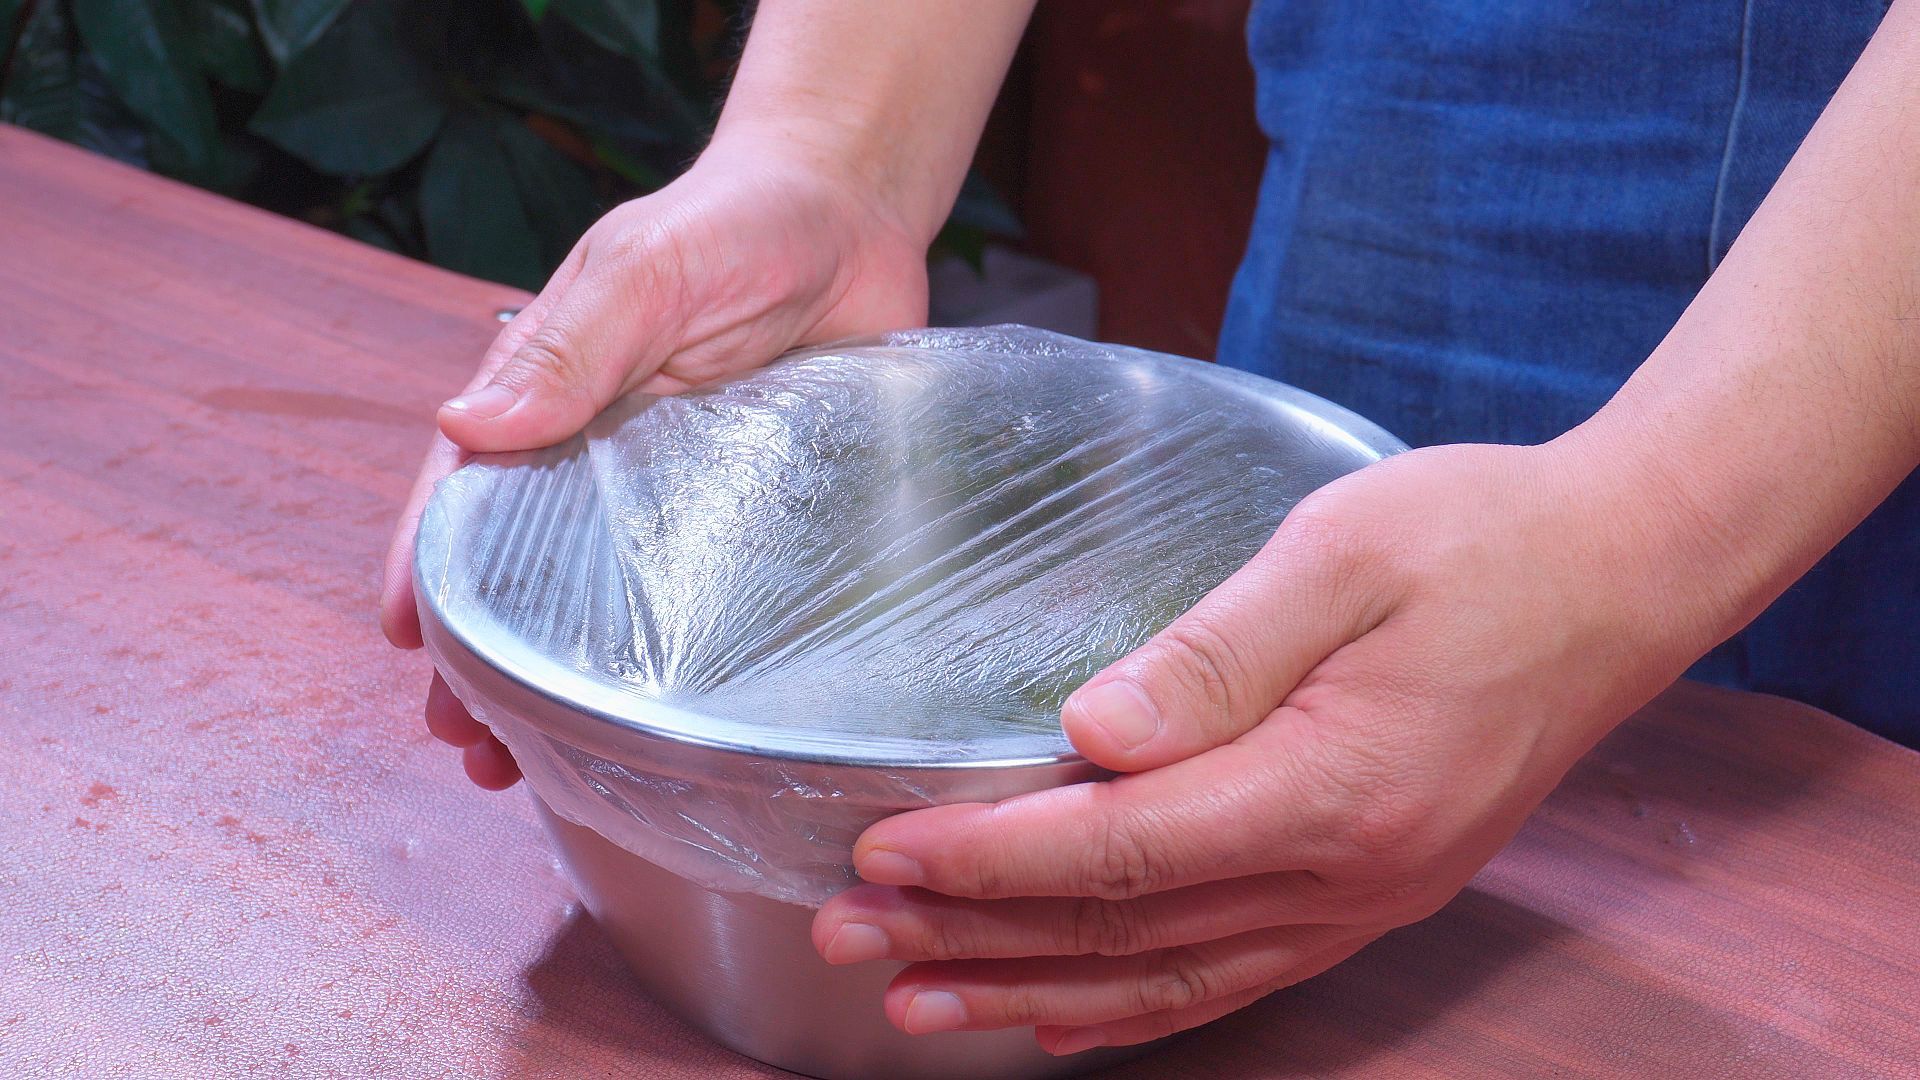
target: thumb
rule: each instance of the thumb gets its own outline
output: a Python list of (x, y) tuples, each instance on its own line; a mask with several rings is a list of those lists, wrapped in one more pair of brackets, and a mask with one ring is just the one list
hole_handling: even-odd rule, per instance
[(575, 435), (608, 404), (651, 370), (645, 363), (656, 346), (671, 344), (672, 333), (653, 316), (653, 305), (634, 302), (633, 282), (622, 282), (605, 260), (584, 260), (578, 252), (555, 275), (541, 295), (500, 336), (501, 355), (483, 381), (442, 405), (437, 420), (444, 435), (466, 450), (479, 453), (516, 451), (551, 445)]
[(1384, 596), (1365, 588), (1349, 545), (1325, 542), (1322, 531), (1295, 525), (1291, 516), (1257, 556), (1148, 642), (1094, 677), (1069, 697), (1062, 708), (1062, 727), (1075, 748), (1093, 763), (1122, 773), (1151, 769), (1179, 761), (1234, 740), (1263, 721), (1317, 664), (1384, 618)]

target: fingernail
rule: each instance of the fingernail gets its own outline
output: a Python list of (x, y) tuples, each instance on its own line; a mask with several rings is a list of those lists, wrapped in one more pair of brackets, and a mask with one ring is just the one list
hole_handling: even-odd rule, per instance
[(1091, 687), (1075, 693), (1072, 700), (1087, 721), (1103, 731), (1112, 741), (1129, 750), (1136, 749), (1153, 739), (1162, 728), (1158, 712), (1142, 691), (1130, 681), (1116, 680)]
[(886, 933), (878, 927), (858, 922), (849, 922), (841, 925), (829, 940), (823, 955), (828, 962), (834, 964), (849, 964), (884, 958), (890, 950), (890, 941)]
[(880, 849), (870, 851), (858, 860), (856, 870), (864, 880), (876, 884), (903, 886), (920, 885), (925, 879), (924, 870), (917, 861), (901, 853)]
[(1099, 1028), (1079, 1028), (1068, 1031), (1059, 1038), (1050, 1052), (1055, 1055), (1060, 1056), (1075, 1054), (1106, 1045), (1107, 1041), (1104, 1033)]
[(454, 398), (444, 403), (442, 408), (466, 414), (481, 420), (491, 420), (505, 413), (515, 405), (518, 399), (513, 391), (501, 385), (491, 384)]
[(960, 999), (952, 993), (926, 990), (917, 992), (910, 1001), (905, 1014), (904, 1026), (909, 1035), (956, 1030), (966, 1023), (966, 1009)]

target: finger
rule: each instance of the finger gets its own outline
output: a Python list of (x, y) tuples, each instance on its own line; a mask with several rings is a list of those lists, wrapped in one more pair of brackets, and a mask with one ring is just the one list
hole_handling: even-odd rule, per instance
[(1271, 983), (1249, 990), (1223, 996), (1186, 1009), (1158, 1012), (1097, 1025), (1080, 1027), (1038, 1026), (1035, 1033), (1042, 1049), (1056, 1056), (1077, 1053), (1103, 1046), (1123, 1046), (1152, 1041), (1205, 1024), (1259, 1001), (1274, 992), (1318, 975), (1344, 961), (1378, 936), (1366, 935), (1338, 943), (1310, 956)]
[(911, 965), (895, 978), (884, 996), (887, 1018), (910, 1035), (952, 1030), (981, 1030), (1042, 1025), (1089, 1026), (1146, 1014), (1185, 1010), (1216, 999), (1264, 986), (1314, 953), (1353, 933), (1349, 926), (1292, 926), (1263, 930), (1199, 944), (1124, 957), (1085, 956), (962, 961)]
[(538, 329), (525, 338), (485, 384), (446, 402), (439, 414), (440, 429), (457, 444), (476, 452), (516, 451), (551, 445), (576, 434), (611, 401), (656, 371), (678, 342), (680, 321), (668, 311), (674, 291), (661, 274), (670, 257), (638, 248), (613, 248), (596, 253), (586, 239), (555, 278), (557, 296)]
[(1071, 695), (1062, 708), (1062, 727), (1076, 749), (1094, 763), (1115, 771), (1134, 772), (1166, 765), (1229, 742), (1259, 724), (1317, 663), (1385, 618), (1384, 590), (1357, 586), (1356, 575), (1365, 573), (1331, 531), (1289, 522), (1242, 568), (1140, 648), (1107, 668)]
[(1020, 898), (986, 901), (964, 900), (922, 890), (860, 885), (837, 896), (823, 906), (813, 923), (814, 946), (829, 963), (843, 964), (883, 958), (909, 962), (963, 959), (1085, 955), (1121, 956), (1197, 943), (1280, 925), (1339, 922), (1357, 907), (1316, 875), (1298, 871), (1266, 874), (1188, 887), (1126, 901), (1090, 899)]
[(413, 586), (414, 547), (420, 518), (437, 482), (457, 469), (470, 455), (436, 432), (421, 470), (417, 475), (400, 515), (384, 564), (380, 618), (382, 632), (391, 645), (404, 649), (418, 649), (423, 643)]
[[(392, 645), (406, 649), (420, 648), (422, 640), (412, 581), (414, 545), (420, 517), (438, 481), (459, 468), (472, 455), (437, 431), (403, 506), (384, 564), (380, 620), (383, 633)], [(495, 338), (484, 355), (480, 367), (464, 388), (468, 392), (486, 384), (494, 372), (539, 328), (562, 286), (553, 282), (520, 311)]]
[(437, 671), (430, 685), (424, 709), (424, 716), (427, 728), (434, 737), (453, 746), (463, 748), (476, 745), (491, 737), (490, 729), (473, 718)]
[(1206, 882), (1282, 870), (1307, 869), (1344, 855), (1349, 821), (1364, 793), (1353, 784), (1332, 780), (1310, 719), (1284, 708), (1270, 721), (1225, 747), (1149, 772), (1023, 795), (995, 804), (955, 804), (898, 814), (869, 827), (852, 850), (856, 871), (870, 884), (922, 887), (952, 896), (986, 899), (1022, 896), (1095, 896), (1115, 901)]
[(484, 741), (465, 748), (462, 753), (465, 772), (474, 784), (488, 790), (503, 790), (514, 785), (522, 777), (517, 765), (505, 746), (490, 735)]

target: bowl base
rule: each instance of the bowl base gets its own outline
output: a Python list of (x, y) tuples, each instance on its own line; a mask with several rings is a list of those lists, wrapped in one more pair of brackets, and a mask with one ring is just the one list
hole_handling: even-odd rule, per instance
[(591, 830), (559, 818), (534, 798), (589, 912), (600, 922), (646, 991), (670, 1012), (727, 1048), (770, 1065), (822, 1080), (1031, 1080), (1069, 1076), (1140, 1056), (1153, 1046), (1103, 1048), (1064, 1058), (1041, 1051), (1030, 1028), (909, 1036), (890, 1025), (881, 1009), (882, 992), (904, 964), (877, 962), (838, 967), (821, 960), (810, 943), (812, 910), (752, 895), (708, 891), (621, 849)]

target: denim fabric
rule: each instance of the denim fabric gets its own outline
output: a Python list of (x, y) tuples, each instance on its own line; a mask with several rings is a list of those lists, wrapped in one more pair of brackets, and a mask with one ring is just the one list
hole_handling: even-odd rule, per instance
[[(1218, 359), (1294, 383), (1355, 409), (1417, 445), (1465, 441), (1532, 443), (1551, 439), (1597, 410), (1669, 330), (1771, 185), (1885, 14), (1883, 0), (1262, 0), (1248, 23), (1260, 121), (1272, 143), (1251, 241), (1231, 294)], [(1703, 661), (1695, 675), (1812, 703), (1914, 746), (1920, 739), (1920, 481), (1912, 477), (1869, 520), (1746, 631)]]

